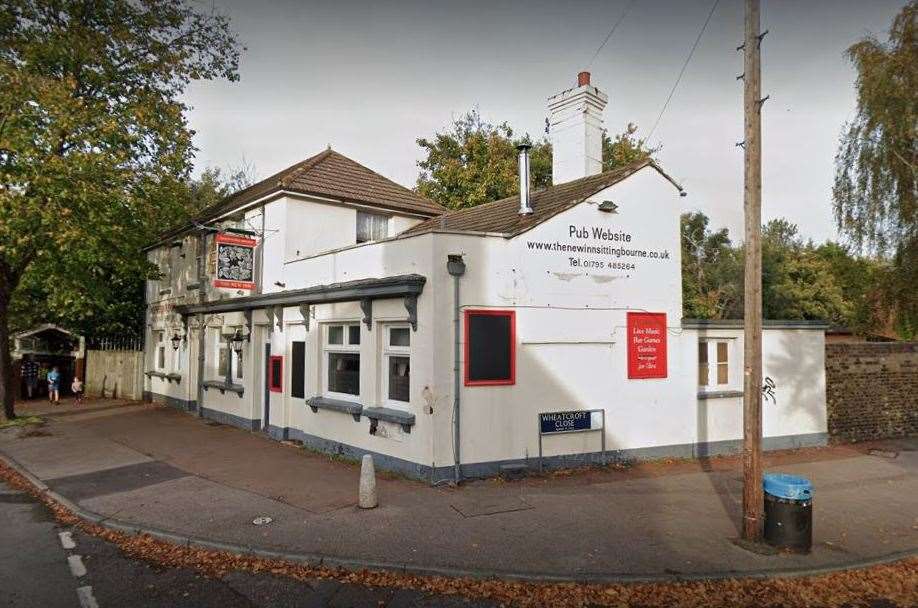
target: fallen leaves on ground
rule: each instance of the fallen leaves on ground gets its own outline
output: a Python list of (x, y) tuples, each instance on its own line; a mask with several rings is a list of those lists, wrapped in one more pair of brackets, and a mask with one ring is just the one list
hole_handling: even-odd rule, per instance
[(50, 508), (58, 521), (115, 544), (128, 556), (168, 567), (192, 569), (210, 577), (220, 577), (232, 571), (269, 574), (303, 581), (313, 579), (333, 579), (346, 584), (414, 590), (440, 595), (455, 595), (493, 601), (505, 606), (569, 608), (637, 606), (647, 608), (662, 606), (692, 608), (734, 607), (738, 608), (799, 607), (853, 608), (876, 606), (915, 606), (918, 601), (918, 557), (889, 564), (816, 576), (761, 579), (736, 579), (655, 583), (616, 584), (542, 583), (508, 580), (422, 576), (390, 571), (348, 570), (175, 545), (146, 535), (129, 535), (86, 522), (36, 488), (24, 477), (0, 462), (0, 477), (14, 488), (27, 492)]

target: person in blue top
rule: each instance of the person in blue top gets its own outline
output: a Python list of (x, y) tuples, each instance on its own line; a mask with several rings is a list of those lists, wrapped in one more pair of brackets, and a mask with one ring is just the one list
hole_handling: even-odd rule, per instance
[(54, 404), (59, 404), (59, 388), (61, 376), (57, 366), (54, 366), (47, 376), (49, 401)]

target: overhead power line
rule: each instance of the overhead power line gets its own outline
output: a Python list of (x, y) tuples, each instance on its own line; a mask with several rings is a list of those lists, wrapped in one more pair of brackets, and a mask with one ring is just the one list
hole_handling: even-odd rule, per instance
[(694, 53), (697, 48), (704, 33), (719, 3), (719, 0), (715, 0), (712, 5), (707, 17), (696, 38), (684, 62), (676, 80), (657, 118), (645, 139), (648, 142), (659, 124), (681, 80)]
[(599, 46), (593, 55), (593, 56), (587, 65), (587, 69), (589, 69), (600, 53), (612, 36), (617, 28), (626, 17), (635, 0), (630, 0), (616, 22), (615, 22), (603, 41)]

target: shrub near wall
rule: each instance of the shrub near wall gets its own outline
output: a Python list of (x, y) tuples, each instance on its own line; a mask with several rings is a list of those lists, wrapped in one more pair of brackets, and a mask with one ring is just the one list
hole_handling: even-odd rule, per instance
[(828, 431), (834, 441), (858, 441), (914, 435), (918, 434), (918, 343), (895, 343), (838, 343), (826, 345), (826, 372)]

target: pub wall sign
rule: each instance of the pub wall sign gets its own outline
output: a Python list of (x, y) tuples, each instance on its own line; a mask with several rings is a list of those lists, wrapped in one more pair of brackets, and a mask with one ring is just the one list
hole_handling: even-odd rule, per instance
[(257, 243), (254, 239), (228, 234), (218, 234), (215, 239), (216, 251), (216, 264), (214, 286), (220, 288), (251, 290), (255, 288), (254, 262), (254, 250)]

